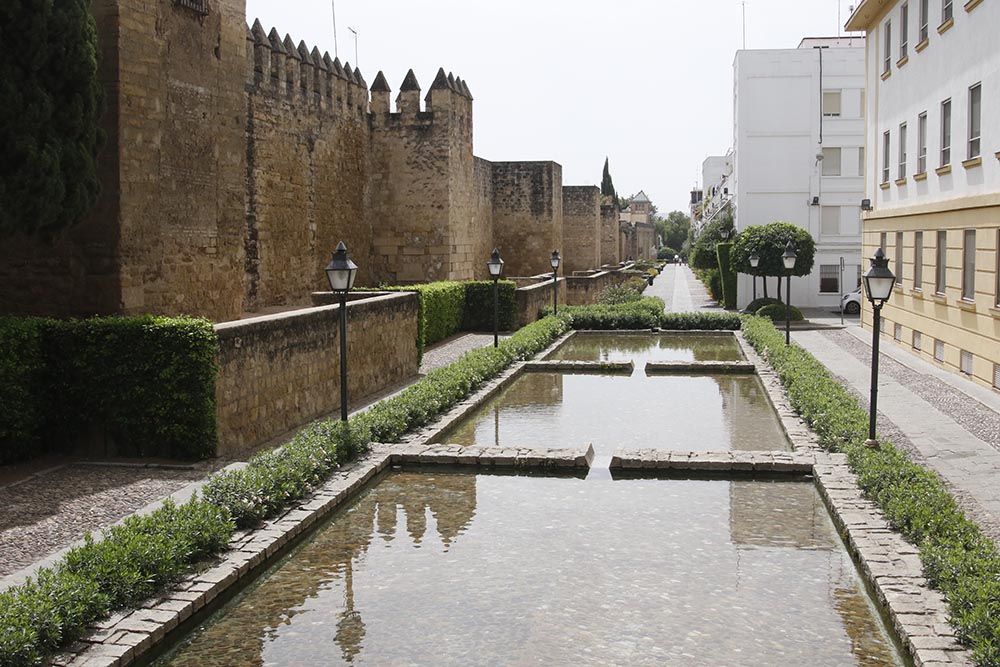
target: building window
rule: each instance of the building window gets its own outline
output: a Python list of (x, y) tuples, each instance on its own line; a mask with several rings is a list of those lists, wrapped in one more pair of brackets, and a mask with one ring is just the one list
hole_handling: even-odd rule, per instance
[(837, 117), (841, 116), (841, 91), (823, 91), (823, 115), (830, 117)]
[(973, 356), (971, 352), (962, 349), (960, 356), (960, 368), (961, 372), (969, 376), (973, 375)]
[(914, 254), (913, 256), (914, 268), (913, 289), (918, 290), (922, 289), (923, 250), (923, 232), (919, 231), (914, 233)]
[(951, 164), (951, 100), (949, 99), (942, 102), (941, 109), (941, 167)]
[(914, 350), (920, 351), (922, 348), (922, 336), (921, 332), (917, 331), (913, 331), (912, 336), (912, 346)]
[(892, 37), (891, 20), (887, 20), (884, 26), (884, 59), (883, 74), (888, 74), (891, 70), (892, 48), (891, 43)]
[(863, 177), (865, 174), (865, 148), (860, 146), (858, 153), (858, 168), (857, 175)]
[(995, 305), (1000, 309), (1000, 229), (997, 230), (996, 257), (995, 294)]
[(823, 206), (821, 209), (821, 235), (826, 236), (836, 236), (840, 235), (841, 209), (835, 206)]
[(943, 0), (942, 9), (942, 24), (947, 22), (953, 18), (953, 0)]
[(903, 250), (904, 252), (903, 232), (896, 232), (895, 237), (895, 256), (894, 260), (895, 268), (895, 272), (897, 279), (896, 285), (898, 286), (902, 284), (903, 274)]
[(860, 289), (862, 284), (862, 266), (857, 264), (856, 269), (856, 274), (855, 289)]
[(894, 328), (893, 337), (896, 342), (901, 342), (902, 338), (902, 329), (903, 329), (901, 324), (895, 323)]
[(974, 300), (975, 290), (975, 266), (976, 244), (976, 234), (975, 230), (965, 230), (963, 238), (962, 292), (962, 299), (969, 301)]
[(947, 247), (947, 232), (940, 229), (937, 233), (936, 259), (935, 292), (944, 296), (946, 288), (946, 269)]
[(898, 167), (898, 176), (897, 178), (901, 180), (906, 178), (907, 146), (907, 125), (904, 121), (899, 128), (899, 147), (898, 156), (899, 160)]
[(1000, 389), (1000, 364), (994, 364), (994, 373), (993, 384), (994, 388)]
[(860, 106), (859, 117), (863, 119), (866, 118), (866, 93), (865, 89), (860, 89)]
[(883, 232), (879, 234), (879, 247), (883, 249), (884, 252), (887, 248), (887, 233)]
[(822, 176), (840, 176), (842, 172), (841, 164), (842, 152), (842, 148), (822, 148), (823, 159)]
[(922, 174), (926, 173), (927, 163), (927, 113), (923, 112), (918, 117), (918, 156), (917, 173)]
[(934, 347), (934, 359), (940, 362), (944, 362), (945, 356), (945, 345), (943, 341), (939, 340), (935, 340)]
[(890, 131), (885, 131), (883, 135), (883, 158), (882, 179), (882, 183), (889, 183), (890, 165)]
[(919, 21), (920, 25), (919, 32), (920, 41), (923, 42), (927, 40), (929, 35), (929, 0), (920, 0), (919, 5)]
[(981, 138), (981, 84), (978, 83), (969, 89), (969, 129), (968, 152), (968, 159), (972, 159), (980, 156)]
[(821, 265), (820, 270), (820, 293), (840, 293), (839, 280), (839, 265)]
[(175, 4), (188, 8), (202, 15), (206, 15), (209, 13), (207, 4), (207, 0), (175, 0)]
[(907, 56), (908, 48), (908, 24), (909, 20), (908, 7), (908, 3), (904, 2), (901, 6), (900, 23), (900, 47), (899, 58), (902, 59)]

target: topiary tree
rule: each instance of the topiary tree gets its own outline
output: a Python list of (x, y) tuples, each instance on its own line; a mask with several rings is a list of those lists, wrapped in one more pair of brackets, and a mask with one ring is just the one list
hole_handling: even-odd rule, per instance
[(99, 142), (98, 121), (101, 103), (101, 90), (97, 75), (97, 38), (95, 22), (89, 10), (90, 0), (19, 0), (0, 3), (0, 31), (5, 45), (0, 53), (0, 180), (0, 237), (20, 233), (48, 236), (79, 221), (95, 201), (98, 191), (95, 157)]
[(732, 215), (726, 213), (710, 223), (700, 232), (691, 249), (689, 262), (693, 269), (708, 270), (718, 269), (718, 260), (716, 250), (716, 245), (724, 241), (733, 234), (734, 226)]
[[(815, 243), (808, 231), (792, 223), (776, 221), (765, 225), (750, 226), (738, 235), (732, 251), (732, 264), (738, 272), (753, 275), (764, 276), (764, 295), (767, 296), (767, 276), (783, 277), (787, 275), (782, 258), (789, 239), (794, 243), (797, 255), (796, 263), (791, 275), (796, 276), (804, 276), (810, 274), (814, 265)], [(757, 269), (751, 267), (749, 258), (756, 253), (760, 259)], [(781, 282), (779, 278), (778, 285), (778, 298), (781, 299)]]

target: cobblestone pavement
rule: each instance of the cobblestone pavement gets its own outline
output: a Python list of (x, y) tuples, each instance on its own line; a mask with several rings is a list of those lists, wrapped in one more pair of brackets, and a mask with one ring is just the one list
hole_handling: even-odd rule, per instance
[(663, 299), (666, 312), (684, 312), (697, 311), (710, 308), (717, 308), (717, 304), (712, 300), (703, 284), (697, 278), (687, 265), (670, 264), (665, 267), (663, 272), (644, 293), (645, 296), (653, 296)]
[[(425, 375), (431, 371), (450, 364), (458, 360), (461, 356), (474, 349), (488, 346), (493, 344), (493, 334), (470, 333), (456, 336), (439, 343), (430, 348), (425, 350), (419, 371), (420, 375)], [(501, 339), (507, 336), (502, 334)]]
[(112, 524), (152, 502), (167, 496), (205, 475), (207, 470), (200, 466), (189, 469), (174, 469), (70, 464), (0, 488), (0, 507), (4, 508), (0, 518), (0, 576), (6, 576), (82, 538), (89, 532)]
[[(996, 541), (1000, 542), (1000, 490), (996, 483), (1000, 468), (1000, 452), (997, 448), (1000, 414), (941, 379), (902, 364), (883, 353), (880, 357), (879, 405), (879, 431), (907, 450), (912, 457), (938, 472), (966, 510)], [(841, 383), (861, 398), (866, 406), (870, 380), (870, 347), (846, 331), (793, 332), (794, 341), (809, 351), (834, 374)]]

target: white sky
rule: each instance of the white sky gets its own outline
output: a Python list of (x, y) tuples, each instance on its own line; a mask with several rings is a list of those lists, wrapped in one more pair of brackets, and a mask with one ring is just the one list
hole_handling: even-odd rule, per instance
[[(395, 94), (408, 68), (413, 68), (425, 92), (441, 66), (466, 80), (474, 96), (475, 155), (492, 160), (553, 160), (562, 164), (564, 185), (599, 184), (605, 155), (609, 156), (616, 190), (627, 196), (643, 188), (662, 212), (685, 209), (704, 157), (728, 150), (732, 137), (732, 61), (742, 42), (741, 0), (604, 0), (335, 0), (340, 59), (355, 65), (353, 26), (359, 33), (358, 52), (362, 73), (370, 85), (378, 70), (383, 70)], [(829, 36), (837, 33), (838, 3), (845, 23), (852, 0), (746, 0), (747, 48), (794, 48), (804, 36)], [(331, 0), (247, 0), (248, 23), (259, 17), (264, 26), (334, 53)]]

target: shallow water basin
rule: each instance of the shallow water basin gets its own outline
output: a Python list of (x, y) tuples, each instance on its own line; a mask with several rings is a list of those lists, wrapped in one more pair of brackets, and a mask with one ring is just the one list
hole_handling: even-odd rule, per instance
[(576, 333), (546, 358), (552, 360), (577, 361), (602, 361), (621, 362), (634, 361), (638, 368), (649, 362), (686, 361), (745, 361), (738, 343), (733, 335), (728, 333), (716, 335), (696, 334), (632, 334), (610, 333)]

